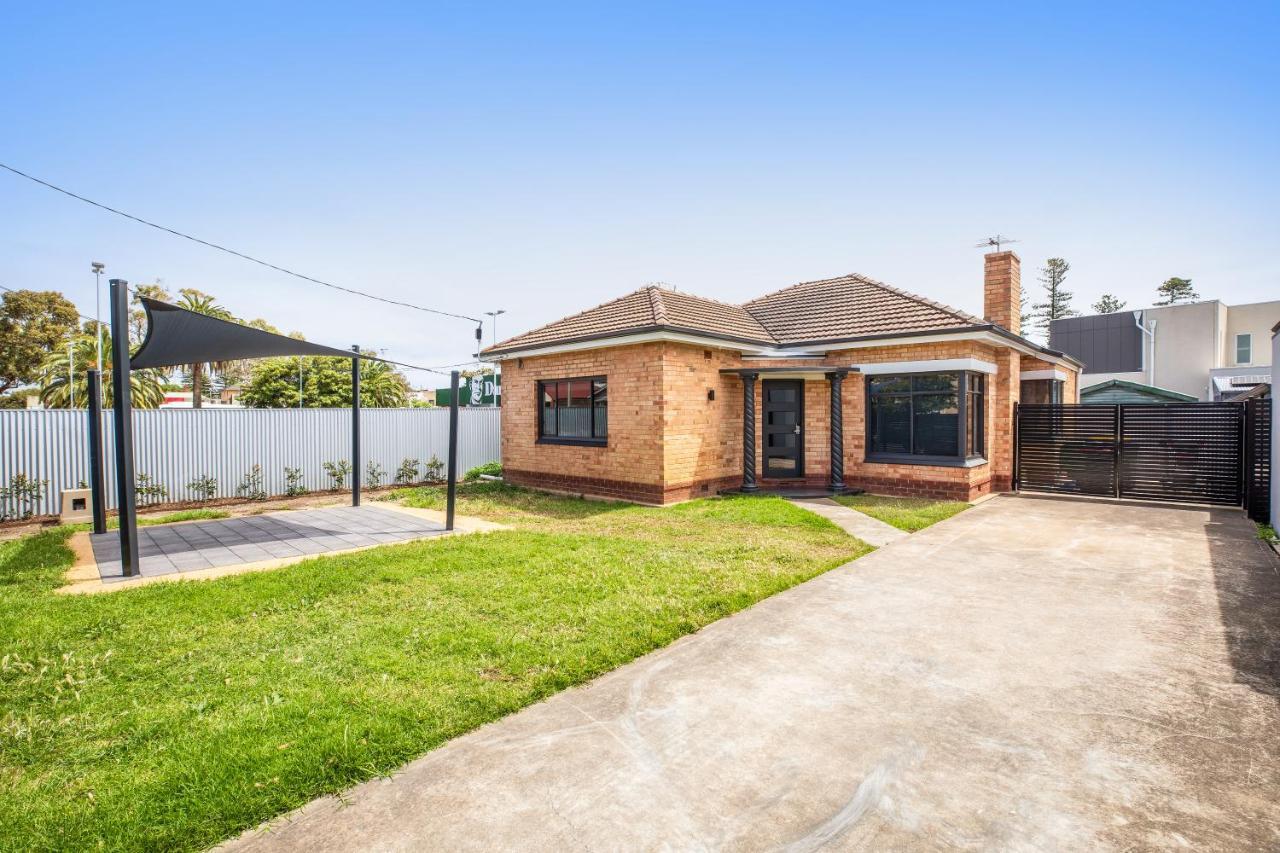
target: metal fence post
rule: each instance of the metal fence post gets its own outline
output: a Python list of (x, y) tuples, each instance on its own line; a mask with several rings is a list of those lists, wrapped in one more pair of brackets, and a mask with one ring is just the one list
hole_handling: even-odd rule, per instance
[(113, 409), (119, 531), (122, 572), (125, 576), (139, 575), (140, 567), (136, 518), (134, 458), (132, 427), (128, 293), (127, 281), (112, 279), (110, 285), (113, 385)]
[(447, 476), (446, 530), (453, 530), (454, 526), (456, 493), (458, 443), (459, 382), (460, 372), (454, 369), (451, 373), (451, 382)]
[(357, 354), (352, 359), (352, 464), (352, 506), (359, 506), (361, 497), (361, 462), (360, 421), (361, 402), (360, 375), (360, 361), (358, 345), (354, 345), (350, 348)]
[(103, 448), (101, 376), (100, 370), (88, 370), (87, 375), (88, 407), (89, 475), (93, 520), (93, 533), (98, 534), (106, 533), (106, 499), (102, 453)]

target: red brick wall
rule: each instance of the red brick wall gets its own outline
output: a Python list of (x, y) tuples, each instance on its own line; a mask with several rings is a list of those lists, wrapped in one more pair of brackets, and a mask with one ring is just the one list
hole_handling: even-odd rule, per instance
[[(502, 453), (504, 476), (513, 483), (648, 502), (660, 502), (663, 488), (662, 343), (590, 350), (513, 360), (503, 362)], [(539, 408), (536, 398), (537, 381), (599, 375), (608, 377), (608, 443), (605, 447), (538, 443), (537, 438)]]
[[(760, 360), (744, 360), (734, 351), (675, 343), (650, 343), (503, 362), (503, 470), (512, 483), (661, 504), (712, 494), (742, 483), (742, 381), (735, 375), (720, 374), (723, 368), (762, 367)], [(1008, 490), (1012, 471), (1012, 405), (1017, 400), (1021, 363), (1018, 352), (973, 341), (953, 341), (834, 351), (820, 361), (766, 362), (770, 367), (793, 366), (816, 370), (870, 363), (975, 358), (998, 364), (998, 374), (987, 377), (987, 463), (970, 468), (866, 462), (865, 457), (865, 376), (850, 372), (843, 386), (845, 482), (873, 492), (970, 500), (992, 490)], [(535, 381), (590, 375), (608, 376), (610, 405), (607, 448), (537, 444)], [(829, 477), (829, 383), (824, 379), (805, 379), (805, 476), (801, 483), (821, 486)], [(756, 381), (757, 471), (763, 485), (795, 481), (768, 481), (763, 476), (761, 445), (763, 408), (761, 379)]]

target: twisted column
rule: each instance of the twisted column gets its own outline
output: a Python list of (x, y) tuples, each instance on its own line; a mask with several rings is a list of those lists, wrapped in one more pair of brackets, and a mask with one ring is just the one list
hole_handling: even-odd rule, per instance
[(834, 371), (825, 374), (830, 383), (830, 490), (839, 492), (845, 488), (844, 477), (842, 397), (842, 384), (847, 371)]
[(743, 388), (743, 475), (742, 492), (752, 492), (758, 489), (756, 481), (756, 424), (755, 401), (755, 382), (759, 373), (745, 372), (741, 374)]

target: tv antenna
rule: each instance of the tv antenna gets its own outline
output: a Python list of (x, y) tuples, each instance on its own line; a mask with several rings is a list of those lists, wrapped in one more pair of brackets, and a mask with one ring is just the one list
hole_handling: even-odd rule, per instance
[(987, 238), (981, 242), (975, 244), (975, 248), (985, 248), (994, 247), (995, 251), (999, 253), (1002, 244), (1021, 242), (1019, 240), (1007, 237), (1000, 234), (995, 235)]

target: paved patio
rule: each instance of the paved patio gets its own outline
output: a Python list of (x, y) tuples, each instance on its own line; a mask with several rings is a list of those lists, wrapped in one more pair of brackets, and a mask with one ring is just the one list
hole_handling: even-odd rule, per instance
[[(277, 512), (235, 518), (139, 527), (140, 575), (145, 578), (279, 559), (295, 558), (432, 537), (446, 532), (440, 523), (381, 506), (365, 505), (357, 507), (337, 507)], [(123, 582), (117, 531), (90, 536), (92, 551), (103, 583)]]

